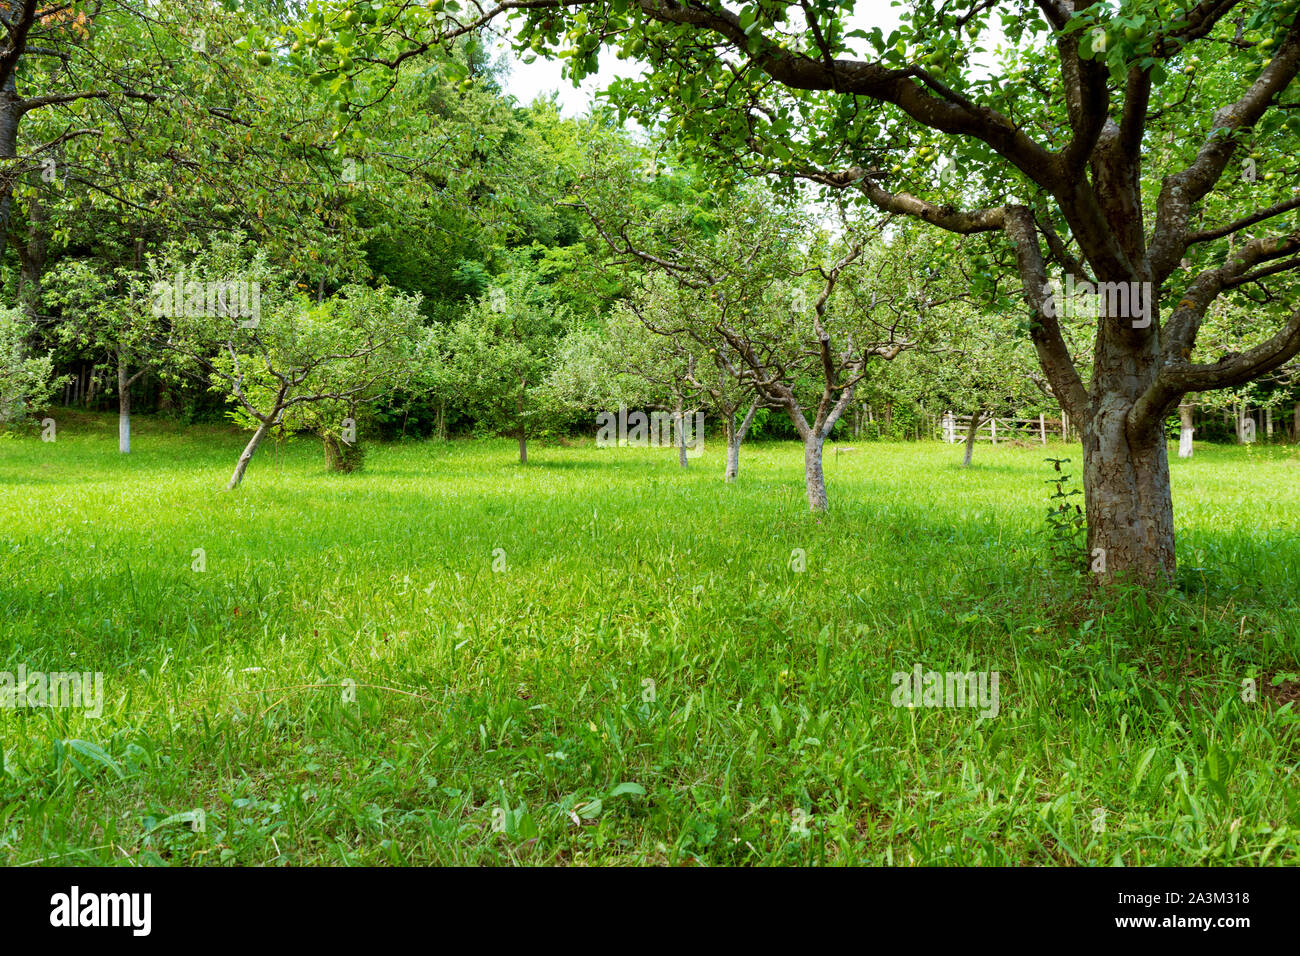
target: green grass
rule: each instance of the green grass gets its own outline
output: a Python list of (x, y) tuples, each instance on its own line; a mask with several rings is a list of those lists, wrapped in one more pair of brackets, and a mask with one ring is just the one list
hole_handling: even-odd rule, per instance
[[(853, 455), (826, 455), (831, 513), (807, 513), (797, 445), (747, 446), (737, 486), (725, 486), (717, 442), (683, 474), (671, 450), (534, 447), (522, 469), (511, 441), (371, 445), (364, 473), (330, 475), (315, 442), (263, 448), (238, 493), (221, 491), (245, 436), (138, 420), (131, 457), (117, 455), (114, 419), (64, 413), (56, 443), (0, 439), (0, 669), (104, 671), (104, 715), (52, 708), (1, 711), (0, 861), (12, 864), (802, 864), (1295, 864), (1300, 858), (1300, 790), (1294, 684), (1273, 684), (1300, 669), (1300, 458), (1293, 447), (1198, 448), (1194, 460), (1173, 462), (1182, 587), (1149, 603), (1124, 592), (1102, 601), (1042, 566), (1049, 454), (1080, 459), (1076, 448), (979, 448), (974, 468), (959, 468), (960, 448), (929, 444), (861, 444)], [(987, 721), (971, 709), (891, 707), (891, 675), (919, 664), (938, 671), (998, 671), (1001, 712)], [(1241, 700), (1243, 678), (1258, 682), (1258, 701)], [(174, 815), (203, 808), (204, 830)], [(206, 572), (191, 571), (195, 548), (206, 550)], [(793, 549), (806, 552), (806, 571), (791, 570)]]

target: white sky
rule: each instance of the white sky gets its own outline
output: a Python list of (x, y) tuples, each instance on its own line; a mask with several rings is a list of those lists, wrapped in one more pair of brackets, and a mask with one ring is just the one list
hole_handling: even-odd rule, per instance
[(564, 115), (572, 118), (589, 111), (596, 95), (616, 77), (636, 76), (642, 69), (638, 62), (620, 60), (610, 51), (602, 51), (600, 73), (584, 80), (580, 87), (575, 88), (571, 81), (561, 76), (565, 60), (538, 57), (533, 63), (523, 63), (502, 44), (500, 53), (509, 66), (510, 71), (504, 83), (505, 92), (513, 96), (523, 105), (528, 105), (540, 96), (556, 92)]
[[(611, 50), (602, 50), (599, 73), (587, 79), (577, 88), (561, 75), (565, 60), (540, 58), (531, 63), (522, 63), (504, 44), (500, 44), (497, 51), (510, 66), (510, 72), (504, 83), (505, 91), (525, 106), (540, 96), (556, 91), (565, 116), (575, 117), (589, 110), (597, 94), (616, 78), (636, 75), (643, 69), (636, 60), (619, 60)], [(889, 0), (859, 0), (853, 13), (848, 20), (849, 29), (867, 29), (878, 26), (887, 34), (898, 26), (900, 8), (892, 6)]]

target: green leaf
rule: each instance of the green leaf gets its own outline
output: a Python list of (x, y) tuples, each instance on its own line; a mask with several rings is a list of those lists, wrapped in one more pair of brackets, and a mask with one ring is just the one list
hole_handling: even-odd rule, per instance
[(1133, 779), (1130, 789), (1130, 795), (1134, 795), (1145, 777), (1157, 749), (1154, 745), (1143, 752), (1134, 771)]
[(525, 840), (537, 838), (540, 834), (539, 829), (532, 815), (527, 812), (523, 812), (517, 819), (515, 823), (515, 835), (518, 839)]
[(608, 799), (626, 794), (633, 794), (642, 796), (646, 795), (646, 789), (638, 783), (632, 782), (623, 782), (612, 789), (608, 795)]
[(68, 747), (78, 754), (94, 761), (111, 770), (120, 778), (126, 777), (120, 766), (111, 758), (109, 754), (98, 745), (88, 741), (73, 738), (65, 741)]

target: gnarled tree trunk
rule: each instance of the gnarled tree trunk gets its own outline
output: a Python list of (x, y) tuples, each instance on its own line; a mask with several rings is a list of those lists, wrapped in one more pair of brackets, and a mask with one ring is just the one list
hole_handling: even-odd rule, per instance
[(1163, 576), (1171, 580), (1176, 569), (1173, 515), (1166, 442), (1161, 426), (1134, 440), (1118, 433), (1103, 420), (1099, 425), (1089, 424), (1085, 429), (1085, 459), (1084, 478), (1085, 508), (1088, 520), (1088, 548), (1091, 558), (1103, 557), (1100, 577), (1108, 581), (1118, 574), (1129, 576), (1141, 583), (1151, 583)]
[(1174, 524), (1164, 420), (1168, 409), (1158, 414), (1134, 415), (1134, 408), (1156, 379), (1158, 351), (1155, 336), (1142, 336), (1129, 319), (1119, 316), (1100, 321), (1098, 352), (1087, 417), (1081, 428), (1084, 460), (1083, 480), (1090, 564), (1099, 581), (1109, 583), (1118, 577), (1148, 585), (1172, 579), (1176, 570)]

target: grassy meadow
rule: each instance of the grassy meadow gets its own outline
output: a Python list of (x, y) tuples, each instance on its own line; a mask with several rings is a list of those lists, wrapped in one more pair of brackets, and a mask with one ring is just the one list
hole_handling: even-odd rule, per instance
[[(1294, 446), (1198, 447), (1193, 460), (1172, 462), (1181, 586), (1149, 603), (1130, 593), (1098, 598), (1045, 562), (1048, 455), (1081, 461), (1078, 446), (979, 448), (968, 470), (956, 445), (859, 443), (851, 454), (826, 453), (830, 513), (808, 513), (797, 444), (745, 446), (737, 485), (723, 484), (720, 441), (682, 472), (672, 450), (534, 446), (522, 468), (511, 440), (370, 445), (364, 472), (330, 475), (315, 441), (263, 446), (238, 492), (222, 491), (246, 435), (138, 419), (130, 457), (117, 455), (115, 417), (63, 412), (56, 441), (0, 439), (0, 670), (104, 672), (103, 715), (54, 708), (0, 709), (0, 862), (11, 864), (925, 864), (1300, 864), (1300, 452)], [(1000, 711), (892, 706), (892, 673), (925, 670), (999, 673)]]

